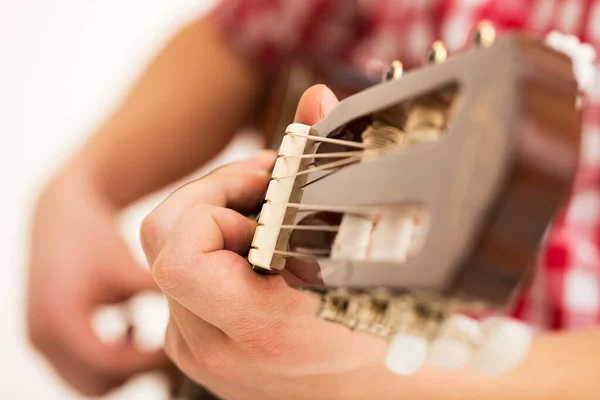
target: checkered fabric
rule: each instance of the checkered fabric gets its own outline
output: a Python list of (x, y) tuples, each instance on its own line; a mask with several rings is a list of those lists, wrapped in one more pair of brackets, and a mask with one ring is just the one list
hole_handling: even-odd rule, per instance
[[(494, 22), (500, 31), (519, 30), (535, 37), (541, 37), (553, 30), (576, 35), (600, 51), (600, 0), (284, 0), (224, 0), (212, 11), (211, 18), (241, 52), (267, 70), (276, 69), (290, 62), (301, 62), (309, 65), (344, 65), (367, 75), (394, 59), (399, 59), (409, 67), (419, 67), (431, 42), (437, 39), (443, 40), (451, 52), (465, 47), (477, 22), (484, 19)], [(596, 85), (587, 98), (585, 106), (581, 161), (571, 198), (556, 218), (541, 249), (535, 276), (517, 301), (513, 315), (541, 329), (565, 329), (589, 327), (600, 321), (600, 112), (600, 79), (596, 79)]]

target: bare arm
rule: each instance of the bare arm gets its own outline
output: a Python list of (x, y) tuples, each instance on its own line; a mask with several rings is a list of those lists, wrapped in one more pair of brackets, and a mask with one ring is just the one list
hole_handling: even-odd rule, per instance
[[(575, 332), (542, 333), (534, 339), (531, 352), (520, 366), (505, 376), (489, 377), (466, 368), (456, 371), (445, 371), (427, 366), (414, 375), (406, 377), (394, 375), (382, 366), (387, 344), (374, 336), (352, 332), (341, 326), (313, 318), (319, 300), (288, 286), (278, 275), (262, 276), (250, 270), (246, 260), (235, 253), (245, 253), (252, 240), (255, 225), (242, 215), (223, 207), (227, 204), (248, 205), (260, 198), (267, 184), (275, 155), (271, 154), (226, 167), (176, 191), (146, 218), (142, 232), (142, 241), (154, 278), (167, 295), (171, 306), (171, 320), (167, 331), (165, 349), (175, 363), (189, 376), (225, 399), (281, 399), (284, 392), (286, 399), (327, 399), (506, 400), (591, 400), (599, 398), (600, 382), (596, 376), (600, 363), (600, 329)], [(299, 105), (296, 122), (312, 124), (318, 115), (331, 110), (335, 101), (324, 102), (324, 97), (331, 99), (332, 95), (318, 85), (306, 92)]]
[[(396, 395), (404, 394), (408, 398), (418, 398), (422, 400), (432, 400), (444, 398), (448, 400), (471, 399), (502, 400), (506, 399), (525, 400), (560, 400), (573, 399), (590, 400), (598, 398), (600, 391), (600, 384), (596, 376), (600, 363), (600, 329), (581, 330), (583, 331), (543, 333), (534, 340), (531, 352), (523, 363), (508, 375), (500, 377), (487, 377), (466, 369), (454, 372), (445, 372), (429, 367), (425, 368), (415, 376), (404, 379), (390, 376), (390, 381), (394, 381)], [(370, 378), (375, 380), (376, 373)]]
[(247, 118), (257, 100), (260, 87), (260, 77), (256, 70), (239, 55), (233, 51), (215, 29), (206, 21), (201, 20), (182, 30), (158, 56), (145, 72), (133, 90), (118, 110), (102, 127), (68, 167), (84, 171), (92, 182), (111, 203), (119, 208), (154, 190), (192, 171), (218, 154), (231, 139)]
[(166, 360), (162, 351), (146, 353), (130, 341), (114, 346), (100, 342), (88, 324), (93, 314), (102, 305), (122, 302), (141, 292), (158, 289), (148, 271), (139, 267), (123, 241), (114, 223), (115, 214), (125, 205), (197, 168), (217, 154), (249, 116), (260, 90), (259, 75), (236, 54), (205, 21), (199, 21), (180, 32), (153, 62), (117, 111), (46, 187), (39, 197), (32, 225), (28, 298), (28, 327), (30, 341), (51, 363), (57, 372), (76, 389), (88, 395), (101, 395), (140, 373), (164, 368)]

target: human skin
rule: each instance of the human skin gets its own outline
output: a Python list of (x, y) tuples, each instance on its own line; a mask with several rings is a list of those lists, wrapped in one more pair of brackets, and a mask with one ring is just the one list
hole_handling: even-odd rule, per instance
[(88, 141), (56, 174), (41, 191), (34, 214), (30, 250), (27, 320), (29, 338), (34, 347), (45, 357), (65, 381), (86, 395), (101, 395), (117, 387), (138, 374), (164, 368), (169, 362), (162, 351), (148, 354), (137, 349), (132, 341), (115, 344), (101, 343), (90, 327), (91, 316), (102, 305), (123, 302), (140, 292), (158, 289), (147, 269), (138, 267), (116, 227), (116, 218), (125, 206), (198, 168), (218, 154), (250, 117), (261, 90), (261, 77), (249, 63), (230, 48), (208, 22), (201, 20), (183, 28), (157, 56), (115, 112)]
[[(517, 369), (502, 377), (487, 377), (466, 369), (449, 372), (426, 367), (411, 377), (395, 376), (384, 368), (385, 343), (374, 336), (353, 332), (315, 317), (317, 298), (290, 287), (281, 276), (259, 275), (252, 271), (242, 255), (248, 251), (256, 224), (243, 215), (259, 203), (269, 180), (269, 171), (275, 159), (274, 153), (262, 153), (253, 159), (229, 165), (177, 190), (143, 221), (141, 239), (154, 278), (169, 300), (170, 317), (165, 344), (166, 353), (184, 373), (226, 400), (257, 399), (400, 399), (501, 400), (508, 399), (594, 399), (600, 391), (595, 372), (600, 364), (600, 333), (596, 330), (573, 333), (544, 333), (535, 337), (530, 355)], [(336, 105), (332, 93), (323, 86), (316, 86), (306, 92), (299, 105), (296, 122), (313, 124)]]
[[(304, 398), (371, 398), (460, 399), (532, 399), (597, 398), (598, 389), (594, 372), (598, 369), (599, 333), (594, 330), (577, 333), (540, 335), (535, 341), (531, 357), (515, 372), (501, 379), (485, 379), (465, 371), (442, 373), (427, 368), (412, 378), (398, 378), (380, 367), (385, 345), (371, 337), (350, 334), (341, 328), (313, 319), (314, 300), (288, 287), (279, 277), (256, 277), (248, 273), (248, 266), (234, 253), (183, 246), (182, 237), (216, 232), (184, 231), (185, 235), (170, 239), (169, 251), (163, 249), (182, 216), (172, 210), (176, 198), (190, 197), (185, 210), (197, 204), (209, 205), (203, 212), (224, 206), (212, 197), (192, 197), (190, 190), (225, 194), (207, 178), (187, 185), (162, 204), (144, 223), (143, 238), (154, 276), (136, 266), (115, 226), (115, 219), (125, 206), (198, 168), (217, 154), (249, 118), (260, 95), (262, 77), (255, 67), (231, 48), (206, 21), (198, 21), (182, 30), (152, 63), (117, 110), (42, 190), (33, 219), (28, 290), (28, 328), (30, 341), (70, 385), (87, 395), (102, 395), (140, 373), (166, 367), (165, 353), (142, 353), (129, 342), (111, 346), (100, 342), (89, 327), (91, 314), (102, 304), (119, 303), (144, 290), (159, 290), (155, 279), (170, 298), (172, 313), (166, 349), (173, 360), (193, 378), (228, 399), (245, 398)], [(227, 278), (184, 294), (174, 283), (187, 268), (176, 269), (174, 274), (164, 276), (166, 254), (180, 246), (180, 254), (206, 252), (203, 262), (185, 264), (202, 281), (210, 267), (224, 269)], [(305, 96), (296, 120), (310, 124), (322, 117), (332, 103), (323, 106), (322, 94)], [(191, 304), (182, 318), (177, 305), (193, 299), (203, 302), (212, 297), (219, 300), (211, 303), (223, 319), (206, 322), (210, 317)], [(254, 283), (238, 298), (232, 291), (240, 278)], [(255, 177), (247, 195), (264, 191), (265, 181)], [(241, 205), (250, 206), (248, 198), (233, 198), (227, 206)], [(152, 244), (153, 231), (164, 232), (165, 240)], [(223, 346), (204, 333), (220, 332)], [(224, 302), (223, 292), (230, 293), (236, 304)], [(250, 162), (256, 170), (266, 171), (267, 165)], [(222, 174), (238, 175), (222, 168), (211, 176)], [(164, 283), (167, 276), (175, 277), (170, 286)], [(237, 236), (242, 243), (250, 238)]]

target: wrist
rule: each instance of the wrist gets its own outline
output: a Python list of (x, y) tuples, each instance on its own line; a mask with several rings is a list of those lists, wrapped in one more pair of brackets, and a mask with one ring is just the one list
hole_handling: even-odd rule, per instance
[(78, 203), (83, 202), (99, 207), (105, 211), (116, 214), (120, 209), (115, 202), (110, 199), (100, 180), (98, 179), (93, 167), (90, 162), (79, 156), (70, 161), (60, 169), (46, 185), (41, 192), (40, 197), (40, 203), (44, 203), (49, 202), (53, 204), (60, 202), (66, 207)]

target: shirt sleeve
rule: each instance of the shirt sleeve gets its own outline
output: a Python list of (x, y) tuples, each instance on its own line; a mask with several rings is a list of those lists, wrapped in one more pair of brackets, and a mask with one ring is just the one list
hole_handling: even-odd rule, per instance
[[(242, 55), (266, 70), (276, 70), (290, 63), (299, 61), (308, 66), (326, 65), (337, 74), (341, 73), (337, 67), (349, 60), (361, 68), (371, 60), (390, 61), (397, 58), (418, 66), (430, 43), (437, 37), (444, 40), (451, 51), (460, 49), (468, 42), (470, 30), (479, 20), (486, 19), (494, 22), (499, 31), (520, 30), (539, 37), (555, 29), (589, 38), (600, 53), (600, 30), (592, 29), (600, 7), (589, 1), (583, 9), (573, 9), (572, 2), (527, 2), (515, 0), (496, 2), (489, 0), (469, 1), (447, 0), (416, 1), (412, 0), (221, 0), (208, 17)], [(532, 280), (518, 299), (512, 314), (542, 329), (570, 329), (595, 326), (600, 322), (600, 149), (600, 83), (596, 83), (595, 94), (585, 112), (582, 157), (574, 190), (566, 207), (549, 230)]]
[(265, 69), (276, 70), (287, 64), (300, 61), (306, 64), (316, 64), (325, 59), (341, 58), (349, 51), (362, 27), (360, 11), (356, 0), (306, 0), (300, 1), (278, 0), (222, 0), (207, 17), (223, 34), (236, 50)]

